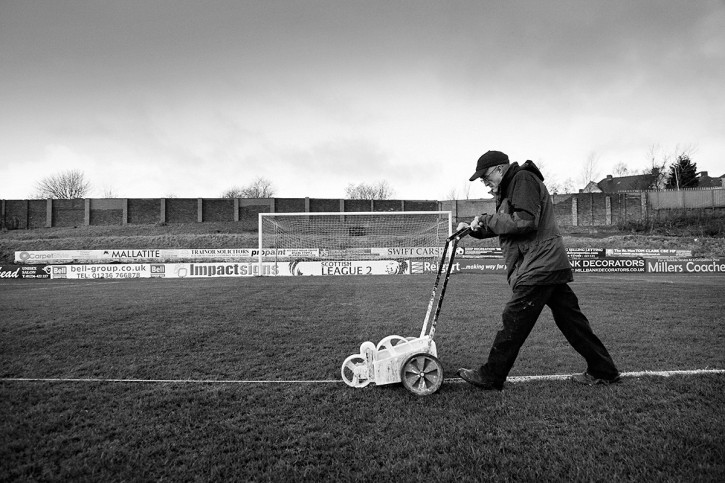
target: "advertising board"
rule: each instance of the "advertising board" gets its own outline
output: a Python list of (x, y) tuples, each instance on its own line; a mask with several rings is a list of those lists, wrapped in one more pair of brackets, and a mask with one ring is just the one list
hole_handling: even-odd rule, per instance
[(51, 270), (50, 266), (45, 265), (39, 266), (22, 266), (14, 265), (10, 266), (6, 265), (4, 266), (0, 266), (0, 279), (50, 279)]
[(725, 273), (725, 259), (687, 259), (683, 260), (661, 259), (646, 259), (646, 271), (649, 273), (666, 273), (670, 274), (683, 273), (695, 273), (704, 274)]
[[(109, 263), (113, 262), (124, 263), (152, 262), (163, 263), (178, 261), (214, 260), (223, 261), (254, 261), (258, 256), (259, 252), (258, 248), (240, 248), (236, 249), (157, 249), (85, 250), (27, 251), (15, 251), (15, 262), (23, 264), (41, 264), (96, 263)], [(278, 258), (288, 259), (299, 258), (319, 258), (322, 254), (320, 249), (263, 249), (263, 258), (273, 259)]]
[(573, 271), (578, 272), (620, 273), (645, 273), (645, 260), (640, 258), (597, 258), (589, 259), (585, 258), (583, 259), (570, 259)]
[(567, 248), (566, 250), (567, 254), (570, 259), (585, 258), (603, 258), (607, 255), (604, 249), (596, 248)]
[(662, 249), (606, 249), (606, 256), (611, 257), (636, 257), (645, 258), (685, 258), (692, 257), (692, 250)]
[(151, 262), (166, 262), (178, 260), (232, 260), (251, 259), (257, 250), (249, 249), (145, 249), (141, 250), (131, 249), (124, 249), (120, 250), (67, 250), (45, 251), (15, 251), (15, 262), (25, 264), (53, 264), (84, 263), (109, 263), (113, 262), (126, 263)]
[(290, 262), (285, 268), (280, 265), (278, 275), (309, 276), (307, 275), (330, 276), (375, 275), (401, 275), (410, 273), (410, 262), (407, 260), (372, 260), (350, 261), (345, 260), (343, 261), (308, 261)]
[[(506, 266), (502, 258), (488, 258), (490, 259), (476, 258), (471, 259), (463, 258), (456, 258), (451, 268), (451, 274), (464, 273), (495, 273), (506, 274)], [(438, 270), (438, 262), (422, 261), (413, 261), (411, 263), (410, 274), (417, 274), (436, 273)]]
[(397, 258), (401, 257), (406, 258), (440, 258), (443, 254), (443, 247), (389, 247), (385, 248), (371, 248), (370, 252), (384, 258)]
[(502, 257), (502, 251), (500, 247), (458, 247), (456, 251), (456, 256), (461, 256), (469, 258), (491, 258)]
[(150, 278), (149, 264), (91, 264), (87, 265), (55, 265), (51, 267), (51, 279), (98, 279), (111, 278), (120, 279), (143, 278)]

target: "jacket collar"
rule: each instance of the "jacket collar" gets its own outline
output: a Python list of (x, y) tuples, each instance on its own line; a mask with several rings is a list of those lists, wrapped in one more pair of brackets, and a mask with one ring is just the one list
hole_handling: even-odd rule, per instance
[(505, 198), (505, 196), (508, 186), (515, 175), (520, 169), (520, 168), (517, 162), (512, 162), (514, 163), (509, 164), (506, 170), (503, 174), (502, 179), (497, 191), (497, 197), (499, 200)]

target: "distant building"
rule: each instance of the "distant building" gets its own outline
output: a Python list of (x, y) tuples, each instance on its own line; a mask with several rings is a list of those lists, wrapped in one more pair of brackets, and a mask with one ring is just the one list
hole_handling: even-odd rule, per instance
[(586, 193), (613, 193), (629, 191), (642, 191), (656, 188), (658, 175), (654, 174), (644, 174), (642, 175), (637, 175), (618, 177), (614, 177), (610, 175), (598, 182), (591, 181), (579, 192)]
[(581, 193), (601, 193), (602, 191), (599, 187), (597, 182), (591, 181), (585, 186), (585, 188), (580, 190)]
[[(619, 177), (614, 177), (610, 175), (598, 182), (590, 181), (584, 188), (579, 190), (582, 193), (614, 193), (630, 191), (642, 191), (658, 189), (659, 173), (654, 173)], [(697, 172), (697, 188), (720, 188), (725, 187), (725, 174), (718, 177), (710, 177), (707, 171)]]
[(725, 174), (718, 177), (709, 177), (707, 171), (703, 171), (698, 173), (698, 188), (716, 188), (725, 187)]

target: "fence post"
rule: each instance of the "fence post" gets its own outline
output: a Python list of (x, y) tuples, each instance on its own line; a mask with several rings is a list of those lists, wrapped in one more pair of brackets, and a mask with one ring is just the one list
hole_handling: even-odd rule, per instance
[(128, 223), (128, 199), (126, 198), (122, 200), (122, 225), (127, 225)]
[(203, 199), (198, 197), (197, 202), (197, 222), (201, 223), (202, 221), (203, 223)]
[(160, 218), (159, 222), (161, 223), (165, 223), (166, 221), (166, 200), (167, 199), (164, 198), (160, 199)]
[(50, 228), (53, 226), (52, 223), (53, 222), (52, 218), (52, 214), (53, 200), (49, 198), (49, 199), (46, 200), (46, 221), (45, 226), (46, 228)]
[(605, 196), (605, 224), (607, 225), (611, 225), (612, 223), (612, 214), (611, 201), (611, 197), (609, 196)]
[(578, 226), (578, 199), (575, 195), (572, 198), (572, 209), (571, 207), (572, 213), (572, 226)]
[(91, 199), (86, 198), (84, 201), (84, 222), (85, 226), (89, 226), (90, 224), (90, 211)]
[(305, 197), (305, 212), (309, 213), (310, 211), (310, 199), (309, 197)]
[(238, 198), (234, 198), (234, 214), (233, 218), (235, 222), (239, 222), (239, 200)]
[(643, 191), (641, 194), (641, 219), (642, 221), (646, 221), (649, 217), (647, 202), (647, 192)]

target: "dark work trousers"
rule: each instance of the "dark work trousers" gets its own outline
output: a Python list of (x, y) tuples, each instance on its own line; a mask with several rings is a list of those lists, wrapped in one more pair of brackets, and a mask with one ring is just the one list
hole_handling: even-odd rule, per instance
[(491, 348), (487, 362), (481, 368), (481, 373), (484, 380), (502, 384), (505, 380), (515, 361), (521, 348), (534, 326), (545, 305), (549, 306), (556, 324), (569, 343), (587, 362), (587, 371), (594, 377), (608, 379), (612, 379), (618, 376), (619, 372), (606, 348), (593, 332), (587, 319), (580, 309), (577, 297), (567, 284), (549, 285), (518, 286), (513, 289), (512, 297), (506, 305), (502, 317), (503, 326), (498, 332)]

